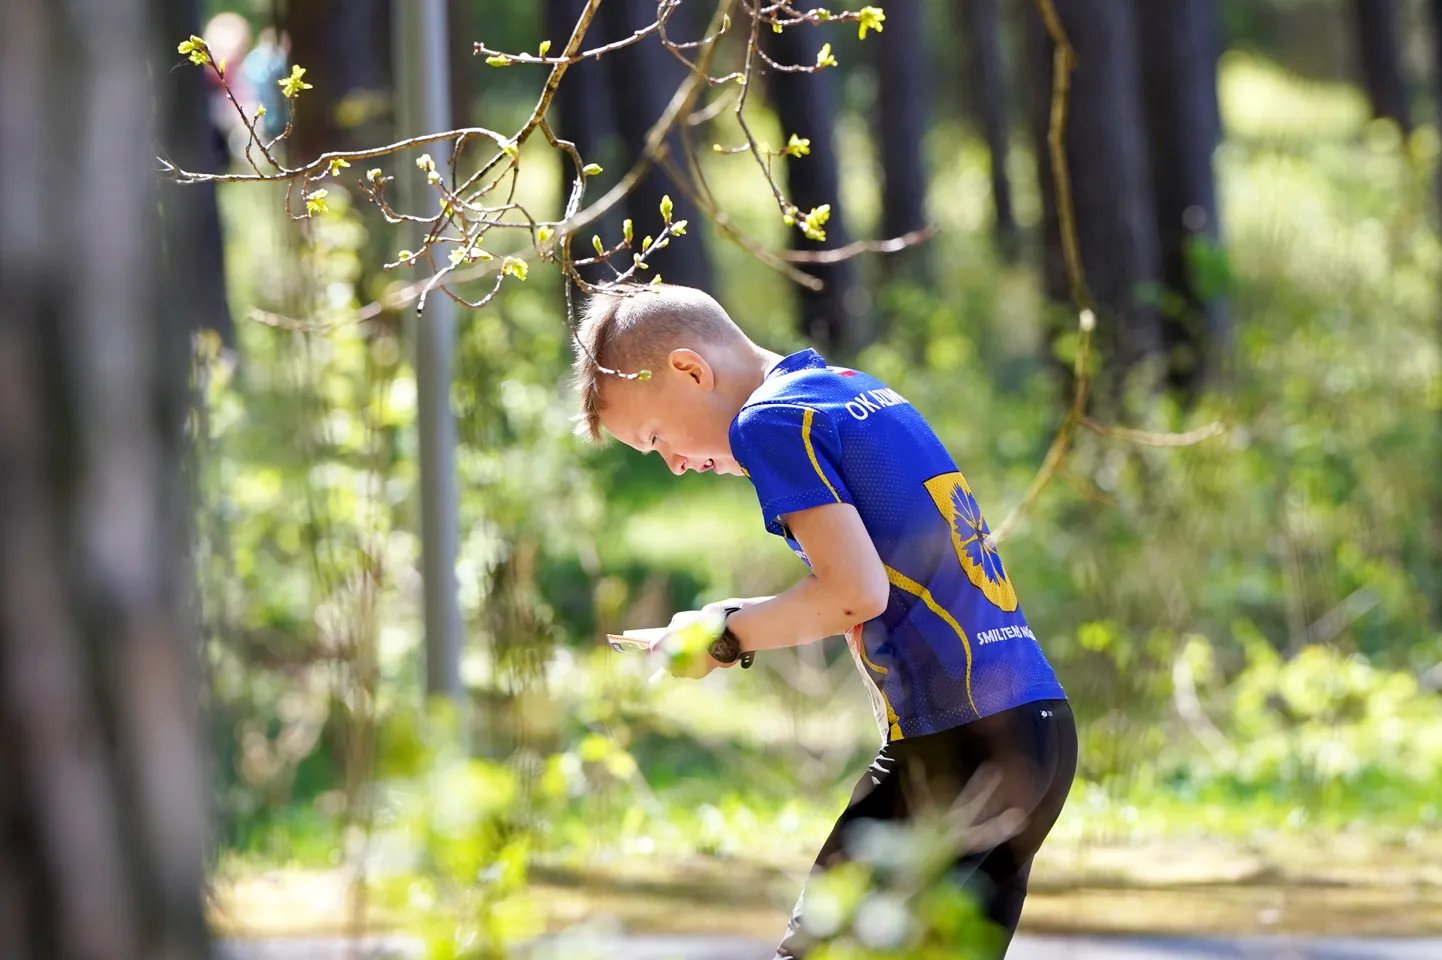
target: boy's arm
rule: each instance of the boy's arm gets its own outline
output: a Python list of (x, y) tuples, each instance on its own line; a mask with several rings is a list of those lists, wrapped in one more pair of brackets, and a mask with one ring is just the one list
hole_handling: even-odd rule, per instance
[(744, 606), (729, 617), (728, 624), (745, 652), (799, 645), (842, 633), (853, 626), (883, 613), (889, 600), (890, 584), (883, 564), (855, 508), (847, 503), (831, 503), (785, 515), (785, 521), (810, 560), (812, 573), (777, 596)]

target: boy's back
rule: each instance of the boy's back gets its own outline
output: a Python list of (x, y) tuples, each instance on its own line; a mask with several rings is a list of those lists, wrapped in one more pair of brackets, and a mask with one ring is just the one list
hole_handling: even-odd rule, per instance
[(1013, 587), (989, 539), (989, 531), (963, 475), (919, 412), (899, 394), (865, 373), (827, 365), (814, 350), (804, 350), (777, 362), (740, 410), (730, 428), (731, 449), (756, 488), (768, 531), (783, 537), (804, 561), (806, 555), (781, 518), (786, 514), (837, 501), (854, 505), (884, 565), (893, 590), (884, 613), (847, 635), (859, 668), (879, 693), (878, 719), (890, 740), (941, 731), (1030, 702), (1065, 696), (1024, 618)]

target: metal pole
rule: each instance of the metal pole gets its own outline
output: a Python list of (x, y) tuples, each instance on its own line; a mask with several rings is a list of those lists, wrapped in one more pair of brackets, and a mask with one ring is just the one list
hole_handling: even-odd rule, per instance
[[(455, 426), (449, 399), (452, 380), (456, 314), (454, 302), (440, 293), (428, 297), (424, 315), (412, 319), (417, 398), (423, 587), (427, 694), (461, 703), (464, 695), (460, 677), (461, 625), (455, 572), (458, 549), (458, 509), (455, 470)], [(403, 137), (449, 129), (451, 120), (447, 25), (447, 0), (396, 0), (394, 7), (399, 119)], [(397, 173), (408, 209), (418, 211), (435, 205), (435, 199), (407, 158)], [(450, 155), (450, 143), (437, 143), (431, 152), (442, 172)]]

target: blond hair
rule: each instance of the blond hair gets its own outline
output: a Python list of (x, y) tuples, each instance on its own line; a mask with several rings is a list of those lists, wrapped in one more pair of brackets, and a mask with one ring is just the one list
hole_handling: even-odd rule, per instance
[(581, 409), (575, 433), (597, 442), (601, 440), (602, 387), (609, 376), (602, 367), (627, 375), (654, 369), (674, 348), (747, 342), (747, 338), (716, 300), (701, 290), (672, 284), (649, 285), (627, 284), (615, 290), (590, 296), (584, 308), (578, 330), (574, 373)]

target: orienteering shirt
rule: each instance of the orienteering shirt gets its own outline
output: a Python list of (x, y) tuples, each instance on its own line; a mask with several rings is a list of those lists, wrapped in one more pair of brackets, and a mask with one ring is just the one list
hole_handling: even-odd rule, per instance
[(878, 552), (892, 587), (884, 613), (848, 632), (847, 643), (868, 687), (884, 739), (893, 740), (944, 730), (1030, 702), (1066, 697), (1026, 620), (969, 485), (926, 421), (903, 396), (863, 372), (828, 365), (816, 351), (807, 349), (777, 362), (731, 423), (729, 436), (732, 453), (755, 487), (767, 530), (781, 537), (809, 565), (808, 558), (785, 524), (785, 515), (837, 501), (854, 505)]

